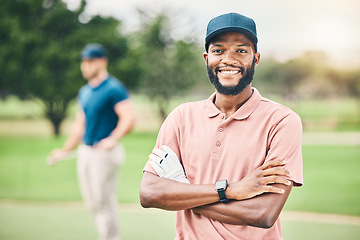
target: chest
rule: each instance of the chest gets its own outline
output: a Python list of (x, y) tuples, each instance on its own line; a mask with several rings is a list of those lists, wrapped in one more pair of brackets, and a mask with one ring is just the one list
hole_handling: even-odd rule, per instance
[(180, 131), (180, 149), (184, 167), (188, 177), (192, 183), (202, 184), (213, 183), (220, 179), (227, 179), (230, 181), (237, 181), (246, 176), (249, 172), (262, 165), (266, 157), (268, 146), (268, 133), (271, 127), (264, 123), (258, 123), (254, 126), (249, 120), (239, 120), (229, 119), (225, 121), (220, 117), (211, 119), (205, 119), (183, 127)]
[(106, 93), (105, 89), (88, 89), (84, 91), (79, 95), (79, 100), (82, 107), (84, 111), (87, 116), (91, 116), (99, 114), (103, 114), (108, 111), (112, 109), (111, 99), (111, 95)]

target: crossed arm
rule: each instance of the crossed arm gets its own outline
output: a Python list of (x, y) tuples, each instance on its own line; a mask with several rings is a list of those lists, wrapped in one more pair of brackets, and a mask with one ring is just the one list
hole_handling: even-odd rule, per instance
[(257, 227), (268, 228), (274, 224), (280, 213), (292, 188), (292, 182), (287, 179), (291, 174), (282, 167), (286, 164), (284, 161), (274, 160), (266, 163), (238, 182), (230, 183), (225, 193), (230, 200), (228, 204), (219, 203), (219, 198), (217, 193), (214, 188), (214, 184), (203, 185), (182, 183), (164, 177), (160, 177), (152, 173), (145, 171), (142, 180), (140, 190), (140, 199), (142, 207), (153, 207), (168, 210), (179, 210), (190, 209), (202, 215), (224, 223), (240, 225), (248, 225)]

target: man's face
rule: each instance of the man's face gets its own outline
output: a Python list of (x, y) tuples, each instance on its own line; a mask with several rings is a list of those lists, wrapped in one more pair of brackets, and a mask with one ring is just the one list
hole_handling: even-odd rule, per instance
[(100, 58), (97, 58), (93, 59), (84, 59), (82, 60), (80, 68), (81, 68), (81, 72), (83, 76), (86, 80), (90, 80), (97, 77), (102, 69), (104, 64), (103, 61), (105, 61), (105, 59)]
[(210, 43), (208, 53), (204, 53), (204, 58), (206, 62), (209, 79), (219, 93), (226, 95), (237, 95), (252, 82), (255, 66), (259, 63), (260, 54), (254, 52), (254, 47), (251, 41), (243, 34), (234, 32), (229, 32), (221, 35), (215, 39)]

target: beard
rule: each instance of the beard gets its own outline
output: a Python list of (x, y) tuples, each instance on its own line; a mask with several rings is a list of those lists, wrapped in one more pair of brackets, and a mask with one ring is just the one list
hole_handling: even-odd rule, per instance
[[(207, 61), (207, 71), (210, 82), (214, 85), (215, 89), (221, 94), (226, 95), (232, 95), (234, 96), (239, 94), (240, 93), (252, 82), (255, 71), (255, 59), (254, 57), (251, 67), (246, 69), (242, 67), (236, 67), (239, 68), (242, 75), (237, 85), (233, 86), (225, 86), (221, 84), (217, 75), (218, 73), (219, 67), (215, 67), (215, 69), (210, 68)], [(234, 67), (236, 66), (233, 66), (229, 65), (229, 66)]]

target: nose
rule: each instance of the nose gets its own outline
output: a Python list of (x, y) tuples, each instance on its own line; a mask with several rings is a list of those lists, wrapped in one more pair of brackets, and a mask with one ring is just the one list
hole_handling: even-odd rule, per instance
[(229, 65), (237, 65), (238, 62), (234, 56), (229, 50), (228, 52), (227, 52), (223, 55), (222, 62)]

